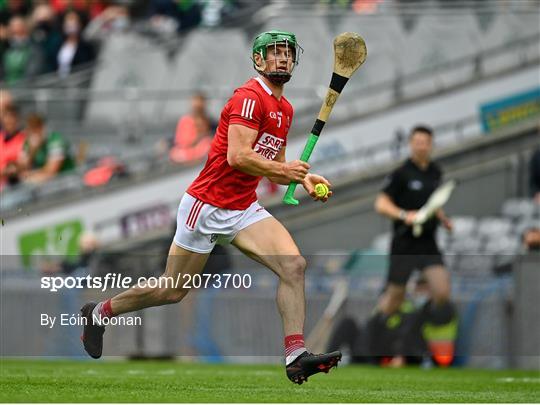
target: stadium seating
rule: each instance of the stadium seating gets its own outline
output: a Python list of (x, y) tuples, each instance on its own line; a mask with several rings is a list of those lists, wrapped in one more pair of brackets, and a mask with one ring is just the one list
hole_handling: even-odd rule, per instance
[[(346, 15), (339, 26), (339, 32), (360, 32), (368, 45), (368, 58), (362, 69), (362, 80), (351, 81), (351, 86), (347, 97), (354, 105), (357, 110), (367, 110), (376, 106), (388, 105), (394, 97), (394, 88), (389, 88), (368, 98), (356, 96), (367, 86), (381, 83), (389, 83), (405, 73), (403, 64), (401, 60), (399, 50), (407, 46), (403, 38), (403, 31), (397, 16), (391, 16), (379, 17), (374, 19), (369, 16)], [(385, 29), (381, 31), (380, 26), (384, 25)]]
[[(173, 60), (167, 74), (167, 89), (198, 89), (206, 91), (211, 100), (224, 95), (228, 96), (233, 89), (239, 86), (254, 73), (249, 60), (248, 43), (243, 32), (239, 29), (220, 29), (216, 30), (198, 30), (191, 33), (186, 37), (181, 50)], [(180, 115), (189, 109), (189, 102), (188, 98), (174, 99), (167, 98), (163, 102), (163, 120), (177, 120)], [(211, 116), (219, 116), (221, 106), (216, 103), (209, 105)]]
[(533, 218), (534, 214), (539, 212), (539, 210), (531, 199), (511, 199), (506, 201), (502, 207), (501, 212), (503, 216), (515, 221), (528, 220)]
[[(485, 21), (482, 33), (479, 37), (479, 45), (482, 51), (488, 51), (495, 48), (507, 47), (508, 44), (519, 38), (523, 38), (532, 37), (538, 34), (538, 16), (533, 13), (514, 13), (507, 11), (502, 13), (494, 15), (487, 14), (479, 17), (479, 22)], [(487, 73), (490, 73), (510, 68), (515, 64), (516, 60), (522, 60), (526, 57), (537, 58), (540, 52), (537, 45), (537, 41), (531, 41), (530, 47), (524, 48), (507, 48), (507, 52), (490, 55), (488, 60), (482, 66), (482, 70)]]
[(487, 217), (481, 219), (478, 225), (477, 231), (478, 233), (478, 237), (488, 239), (492, 239), (496, 238), (500, 235), (505, 235), (509, 234), (512, 228), (511, 222), (506, 218)]
[(453, 218), (454, 225), (453, 236), (455, 239), (459, 239), (463, 236), (472, 234), (475, 232), (477, 221), (474, 217), (459, 216)]
[[(124, 124), (144, 121), (152, 123), (161, 118), (159, 112), (159, 104), (156, 98), (146, 99), (140, 96), (139, 92), (147, 90), (165, 90), (170, 89), (169, 84), (167, 60), (165, 49), (155, 46), (148, 38), (135, 34), (123, 34), (110, 37), (105, 43), (101, 52), (91, 89), (94, 93), (105, 92), (110, 93), (111, 100), (104, 100), (99, 97), (93, 98), (89, 105), (86, 120), (90, 122), (107, 122), (115, 124)], [(126, 90), (131, 92), (123, 101), (118, 95)]]
[[(477, 43), (480, 36), (478, 31), (477, 24), (472, 14), (456, 15), (439, 14), (435, 15), (425, 15), (421, 16), (414, 30), (403, 39), (404, 46), (395, 50), (399, 52), (404, 75), (420, 71), (427, 71), (439, 65), (469, 57), (478, 53), (479, 48)], [(471, 77), (474, 71), (474, 65), (469, 61), (468, 63), (462, 62), (451, 71), (429, 74), (425, 74), (425, 79), (414, 83), (406, 83), (403, 91), (404, 95), (418, 95), (432, 92), (443, 87), (448, 87), (464, 81)]]

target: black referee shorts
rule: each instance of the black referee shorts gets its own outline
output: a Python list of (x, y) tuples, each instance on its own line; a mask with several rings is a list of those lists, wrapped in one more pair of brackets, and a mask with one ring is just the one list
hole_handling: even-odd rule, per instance
[(387, 281), (392, 284), (405, 285), (412, 273), (416, 270), (422, 271), (428, 267), (436, 265), (444, 265), (442, 255), (434, 238), (398, 237), (393, 238), (391, 246), (390, 261), (390, 266)]

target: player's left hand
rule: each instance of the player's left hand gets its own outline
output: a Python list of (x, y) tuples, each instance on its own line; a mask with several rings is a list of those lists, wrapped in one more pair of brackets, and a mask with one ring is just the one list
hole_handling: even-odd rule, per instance
[(452, 233), (453, 230), (453, 223), (451, 219), (446, 217), (445, 216), (442, 220), (441, 218), (441, 222), (445, 229)]
[[(316, 174), (308, 173), (305, 178), (303, 184), (304, 188), (309, 195), (316, 201), (320, 201), (325, 202), (331, 197), (333, 193), (331, 190), (331, 183), (327, 179), (322, 176)], [(323, 197), (317, 197), (315, 190), (315, 185), (320, 183), (325, 184), (329, 189), (327, 196)]]

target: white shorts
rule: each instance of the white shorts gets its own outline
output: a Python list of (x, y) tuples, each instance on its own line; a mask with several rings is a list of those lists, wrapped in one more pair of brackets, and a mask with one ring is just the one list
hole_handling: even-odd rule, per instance
[(203, 202), (186, 193), (185, 193), (179, 205), (177, 216), (177, 226), (174, 238), (174, 243), (178, 246), (190, 251), (198, 253), (210, 253), (217, 243), (222, 244), (230, 243), (240, 231), (248, 226), (271, 216), (257, 201), (253, 203), (245, 210), (232, 210), (219, 208)]

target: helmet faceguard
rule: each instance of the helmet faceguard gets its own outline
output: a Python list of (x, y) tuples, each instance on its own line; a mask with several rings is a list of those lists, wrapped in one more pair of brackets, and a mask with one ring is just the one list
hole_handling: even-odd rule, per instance
[[(273, 31), (264, 32), (260, 34), (255, 38), (252, 51), (253, 55), (258, 54), (261, 56), (261, 63), (256, 63), (254, 56), (252, 56), (252, 61), (257, 72), (266, 77), (273, 83), (277, 85), (281, 85), (289, 81), (292, 75), (294, 68), (298, 63), (300, 54), (304, 51), (297, 42), (294, 34), (283, 31)], [(267, 61), (268, 49), (274, 49), (274, 54), (277, 54), (277, 49), (278, 45), (284, 45), (287, 62), (287, 67), (289, 58), (292, 57), (292, 63), (290, 71), (282, 71), (277, 68), (277, 60), (274, 71), (267, 71)]]

